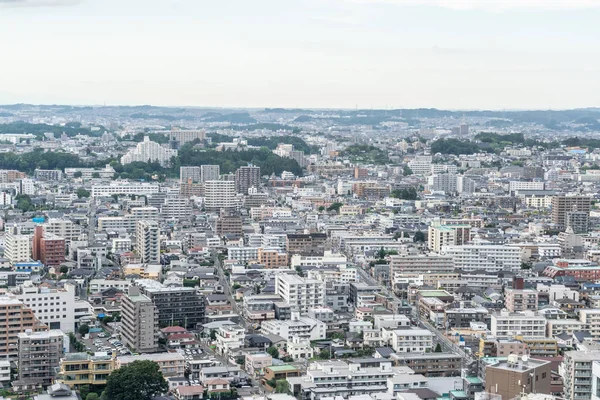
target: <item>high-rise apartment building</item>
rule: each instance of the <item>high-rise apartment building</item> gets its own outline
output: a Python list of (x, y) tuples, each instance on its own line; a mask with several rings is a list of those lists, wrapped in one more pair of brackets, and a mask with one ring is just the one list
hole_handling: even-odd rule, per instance
[(592, 388), (593, 384), (592, 379), (593, 363), (600, 360), (600, 351), (566, 351), (563, 360), (559, 367), (559, 372), (563, 379), (563, 398), (567, 400), (575, 400), (579, 399), (584, 400), (592, 398)]
[(140, 287), (133, 286), (129, 288), (128, 294), (122, 297), (121, 304), (121, 321), (122, 327), (121, 331), (123, 342), (132, 349), (137, 352), (153, 352), (158, 346), (158, 310), (150, 298), (140, 293)]
[(145, 136), (143, 142), (137, 144), (137, 146), (129, 151), (121, 157), (121, 162), (123, 165), (135, 162), (157, 162), (161, 164), (161, 166), (166, 166), (169, 164), (172, 157), (177, 156), (177, 150), (170, 149), (150, 140), (149, 137)]
[(240, 167), (236, 172), (235, 180), (236, 188), (237, 193), (248, 194), (248, 189), (252, 187), (258, 188), (260, 184), (260, 167), (252, 166), (246, 166), (244, 167)]
[(205, 297), (197, 293), (195, 288), (183, 287), (166, 287), (159, 284), (151, 283), (153, 284), (141, 288), (142, 293), (150, 299), (154, 304), (158, 312), (157, 317), (158, 321), (161, 326), (165, 326), (178, 325), (190, 328), (196, 329), (198, 325), (204, 323), (205, 311)]
[(176, 130), (174, 129), (166, 132), (169, 136), (169, 140), (175, 143), (177, 147), (189, 142), (193, 142), (195, 140), (204, 141), (206, 138), (206, 134), (204, 130)]
[(190, 178), (194, 183), (201, 182), (201, 167), (197, 166), (181, 166), (180, 169), (180, 183), (186, 183)]
[(201, 182), (203, 182), (215, 180), (219, 180), (220, 174), (220, 166), (218, 165), (202, 165), (201, 168)]
[(586, 213), (589, 218), (589, 213), (591, 209), (591, 197), (583, 196), (556, 196), (552, 198), (552, 223), (559, 225), (563, 229), (567, 229), (567, 217), (568, 213), (575, 212)]
[(29, 235), (22, 235), (8, 232), (5, 238), (5, 256), (9, 261), (13, 265), (19, 262), (29, 261), (31, 259), (30, 240)]
[(18, 334), (18, 380), (12, 383), (14, 388), (21, 391), (34, 389), (48, 386), (52, 384), (60, 365), (60, 361), (65, 351), (64, 333), (58, 329), (44, 332), (23, 332)]
[(207, 210), (234, 209), (237, 207), (236, 190), (236, 182), (228, 181), (213, 180), (205, 182), (205, 207)]
[(42, 226), (36, 226), (33, 238), (33, 252), (32, 252), (34, 261), (41, 261), (46, 266), (53, 267), (58, 266), (65, 261), (66, 249), (66, 243), (65, 239), (51, 233), (45, 233)]
[(136, 223), (136, 251), (139, 257), (140, 256), (143, 263), (160, 263), (160, 252), (159, 227), (157, 222), (152, 220), (138, 220)]
[(75, 331), (75, 286), (71, 284), (65, 284), (63, 289), (58, 288), (53, 289), (36, 286), (30, 282), (26, 282), (24, 285), (20, 286), (15, 295), (17, 299), (21, 301), (34, 312), (36, 318), (45, 324), (51, 329), (59, 329), (66, 333)]
[(309, 309), (321, 306), (325, 303), (325, 282), (301, 277), (291, 274), (277, 274), (275, 282), (275, 293), (281, 296), (285, 302), (289, 304), (292, 312), (298, 312), (303, 315), (307, 314)]
[(470, 240), (471, 225), (465, 224), (460, 224), (442, 225), (439, 219), (436, 218), (428, 230), (428, 242), (430, 250), (438, 253), (442, 250), (444, 246), (462, 245), (468, 243)]
[(34, 332), (48, 331), (48, 327), (37, 319), (32, 310), (24, 305), (18, 298), (12, 296), (0, 296), (0, 356), (15, 359), (18, 355), (18, 334), (30, 330)]

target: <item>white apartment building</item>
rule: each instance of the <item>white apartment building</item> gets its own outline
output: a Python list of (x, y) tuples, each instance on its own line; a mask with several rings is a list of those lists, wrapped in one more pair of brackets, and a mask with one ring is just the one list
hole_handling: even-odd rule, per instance
[(44, 233), (48, 233), (56, 235), (60, 237), (64, 238), (67, 243), (77, 239), (81, 235), (82, 231), (80, 226), (73, 223), (73, 221), (64, 219), (51, 218), (43, 225)]
[(308, 271), (308, 278), (318, 280), (325, 282), (332, 282), (339, 283), (343, 284), (353, 282), (357, 282), (359, 277), (358, 272), (356, 267), (352, 266), (340, 266), (338, 267), (325, 267), (317, 269), (313, 269)]
[(107, 185), (96, 185), (92, 186), (91, 196), (93, 197), (110, 196), (114, 194), (118, 195), (121, 194), (128, 195), (132, 194), (137, 195), (148, 195), (158, 193), (160, 189), (159, 184), (139, 183), (132, 183), (123, 182), (119, 183), (115, 183)]
[(5, 252), (4, 254), (11, 264), (12, 265), (19, 262), (28, 261), (31, 259), (31, 250), (30, 237), (27, 235), (21, 235), (9, 233), (5, 237)]
[(307, 314), (310, 308), (321, 306), (325, 304), (325, 282), (317, 280), (304, 278), (290, 274), (277, 274), (275, 280), (275, 293), (282, 297), (284, 301), (289, 304), (292, 312), (297, 312), (303, 315)]
[(294, 361), (309, 359), (314, 358), (314, 350), (311, 345), (310, 340), (306, 339), (302, 339), (298, 337), (294, 337), (292, 340), (288, 340), (286, 347), (287, 354), (294, 359)]
[(141, 257), (142, 263), (149, 263), (156, 264), (160, 262), (160, 235), (158, 223), (152, 220), (139, 220), (136, 224), (136, 252)]
[(536, 208), (547, 208), (551, 206), (552, 202), (552, 196), (537, 196), (533, 195), (531, 196), (526, 196), (525, 199), (525, 203), (527, 207)]
[(199, 168), (201, 168), (201, 182), (212, 181), (214, 181), (219, 180), (220, 174), (220, 166), (218, 165), (203, 165)]
[(396, 352), (407, 353), (424, 353), (433, 349), (433, 333), (425, 329), (411, 328), (413, 329), (398, 329), (391, 332), (391, 346)]
[(586, 331), (587, 329), (594, 339), (595, 340), (600, 340), (600, 309), (580, 309), (579, 312), (579, 317), (580, 321), (584, 324)]
[(178, 219), (189, 218), (192, 214), (192, 205), (188, 197), (172, 197), (167, 197), (164, 203), (161, 208), (161, 215), (166, 219)]
[(292, 255), (290, 264), (292, 268), (307, 266), (322, 267), (346, 265), (348, 262), (346, 255), (337, 253), (333, 253), (329, 251), (325, 251), (323, 256), (305, 256), (298, 254)]
[(127, 238), (114, 238), (113, 237), (112, 242), (111, 250), (113, 254), (118, 254), (118, 253), (131, 251), (132, 246), (132, 242), (131, 239)]
[(205, 208), (208, 210), (218, 210), (223, 208), (228, 209), (235, 209), (238, 205), (235, 181), (228, 181), (212, 180), (204, 182), (205, 188)]
[(592, 399), (592, 395), (598, 395), (592, 392), (593, 385), (598, 383), (593, 379), (594, 371), (599, 372), (598, 367), (594, 368), (594, 366), (600, 359), (600, 352), (596, 351), (567, 351), (564, 355), (563, 361), (559, 366), (559, 373), (563, 379), (563, 398), (566, 400), (587, 400)]
[(118, 280), (96, 279), (92, 279), (89, 283), (89, 287), (90, 293), (96, 293), (104, 290), (110, 288), (116, 288), (125, 292), (127, 292), (127, 289), (131, 286), (131, 282), (127, 280)]
[(289, 341), (296, 337), (311, 340), (318, 340), (326, 338), (326, 332), (327, 324), (321, 321), (308, 317), (301, 317), (296, 314), (298, 313), (292, 313), (292, 319), (288, 320), (269, 320), (261, 322), (261, 332), (280, 336)]
[(15, 297), (32, 310), (37, 318), (51, 329), (59, 329), (67, 333), (74, 332), (75, 326), (75, 286), (71, 284), (65, 284), (63, 289), (52, 289), (35, 286), (29, 281), (20, 287)]
[(244, 346), (245, 330), (244, 328), (238, 325), (225, 325), (220, 327), (216, 332), (216, 345), (218, 353), (222, 355), (228, 355), (231, 351), (239, 349)]
[(177, 156), (177, 150), (171, 149), (164, 147), (158, 143), (152, 141), (145, 135), (143, 142), (138, 143), (136, 147), (130, 150), (120, 158), (123, 165), (135, 162), (158, 162), (164, 167), (168, 165), (172, 157)]
[(259, 247), (227, 247), (227, 260), (236, 260), (242, 263), (246, 263), (252, 261), (256, 261), (258, 258), (258, 253)]
[(521, 249), (517, 247), (501, 245), (477, 244), (472, 245), (454, 246), (446, 246), (442, 248), (441, 253), (445, 255), (453, 258), (455, 268), (461, 269), (465, 271), (485, 270), (487, 272), (512, 271), (519, 271), (521, 266)]
[(585, 324), (579, 320), (569, 319), (547, 319), (547, 336), (551, 338), (561, 334), (566, 333), (570, 335), (576, 331), (580, 331), (585, 330)]
[(509, 192), (513, 192), (521, 190), (544, 190), (545, 188), (545, 182), (541, 181), (541, 182), (516, 181), (515, 181), (510, 181), (509, 186)]
[(442, 174), (435, 174), (428, 177), (428, 185), (431, 190), (436, 191), (442, 191), (446, 193), (452, 193), (457, 192), (457, 175), (453, 174), (444, 173)]
[(508, 339), (518, 335), (524, 338), (546, 338), (546, 319), (542, 316), (533, 312), (511, 313), (507, 311), (502, 311), (499, 313), (493, 313), (491, 316), (491, 334), (499, 339)]
[(81, 179), (91, 179), (95, 173), (99, 173), (100, 178), (107, 179), (114, 177), (115, 171), (113, 167), (109, 165), (105, 165), (105, 169), (87, 168), (66, 168), (64, 169), (66, 177), (71, 179), (74, 178), (74, 174), (81, 171)]

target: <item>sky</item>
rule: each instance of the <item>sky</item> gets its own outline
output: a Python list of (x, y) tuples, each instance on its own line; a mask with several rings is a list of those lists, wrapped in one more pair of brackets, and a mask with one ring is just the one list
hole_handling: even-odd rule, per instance
[(206, 107), (393, 108), (434, 107), (448, 109), (558, 109), (600, 106), (600, 0), (0, 0), (0, 104), (23, 102), (44, 104), (201, 106)]

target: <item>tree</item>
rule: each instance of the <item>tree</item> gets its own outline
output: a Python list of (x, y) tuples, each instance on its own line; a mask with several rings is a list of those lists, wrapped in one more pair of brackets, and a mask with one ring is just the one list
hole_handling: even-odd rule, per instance
[(89, 333), (89, 326), (86, 324), (84, 324), (79, 327), (78, 331), (81, 336), (83, 336)]
[(82, 187), (77, 190), (77, 194), (78, 198), (86, 198), (90, 197), (90, 192), (84, 188)]
[(152, 361), (146, 360), (138, 360), (124, 366), (117, 370), (115, 370), (108, 376), (106, 387), (102, 395), (102, 400), (150, 400), (156, 396), (167, 392), (169, 388), (168, 384), (164, 378), (158, 364)]
[(383, 247), (381, 247), (377, 254), (378, 259), (384, 259), (386, 255), (386, 253)]
[(277, 348), (273, 346), (272, 346), (267, 349), (267, 353), (273, 357), (274, 358), (279, 358), (279, 352)]
[(319, 208), (318, 206), (318, 211), (321, 212), (322, 212), (326, 209), (325, 208), (324, 206), (320, 206)]
[(61, 274), (65, 274), (68, 273), (69, 268), (66, 266), (61, 266), (60, 268), (60, 272)]
[(403, 175), (406, 176), (412, 175), (413, 173), (412, 169), (406, 165), (403, 168)]
[(443, 352), (442, 351), (442, 348), (440, 343), (438, 343), (435, 348), (434, 352), (439, 353)]
[(425, 242), (425, 234), (421, 231), (417, 231), (414, 236), (413, 240), (415, 241), (413, 242)]
[(99, 172), (93, 172), (92, 177), (93, 178), (100, 178), (100, 176)]
[(85, 400), (99, 400), (100, 398), (100, 397), (97, 393), (91, 392), (93, 393), (89, 393), (86, 397)]
[(337, 213), (339, 213), (340, 208), (344, 205), (342, 204), (344, 203), (336, 202), (332, 204), (327, 208), (327, 211), (334, 211)]
[(74, 178), (78, 178), (82, 177), (82, 172), (80, 171), (76, 171), (73, 175)]
[(216, 341), (216, 332), (215, 330), (211, 330), (210, 333), (210, 339), (214, 341), (215, 339)]
[(275, 393), (286, 393), (286, 394), (290, 392), (289, 384), (287, 380), (285, 379), (276, 380)]

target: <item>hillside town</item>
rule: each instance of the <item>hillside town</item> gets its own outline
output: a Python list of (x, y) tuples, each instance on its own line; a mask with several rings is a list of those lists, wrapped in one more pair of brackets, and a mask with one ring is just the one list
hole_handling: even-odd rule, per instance
[(600, 139), (596, 139), (600, 112), (596, 109), (538, 112), (458, 112), (438, 110), (249, 110), (44, 106), (0, 106), (0, 323), (0, 399), (111, 399), (111, 386), (129, 366), (152, 365), (161, 377), (158, 399), (387, 400), (598, 400), (600, 391)]

